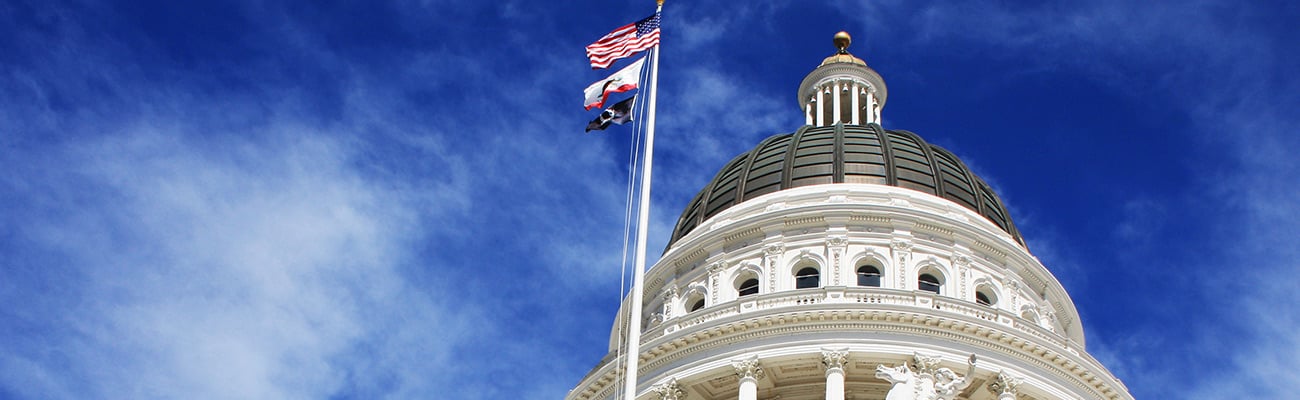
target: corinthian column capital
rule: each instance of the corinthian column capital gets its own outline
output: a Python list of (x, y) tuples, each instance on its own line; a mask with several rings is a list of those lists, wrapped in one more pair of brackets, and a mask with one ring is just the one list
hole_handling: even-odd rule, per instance
[(998, 394), (999, 400), (1008, 399), (1015, 399), (1018, 393), (1018, 388), (1023, 379), (1013, 377), (1003, 371), (999, 371), (995, 378), (988, 385), (988, 389), (992, 392)]
[(842, 370), (847, 362), (848, 352), (848, 348), (838, 349), (821, 348), (822, 361), (822, 365), (825, 370), (837, 369)]
[(756, 355), (746, 359), (732, 361), (732, 365), (738, 377), (743, 380), (748, 378), (757, 380), (763, 378), (764, 372)]
[(658, 394), (660, 400), (684, 400), (686, 397), (686, 393), (680, 384), (676, 380), (675, 378), (669, 378), (669, 379), (652, 387), (651, 390)]

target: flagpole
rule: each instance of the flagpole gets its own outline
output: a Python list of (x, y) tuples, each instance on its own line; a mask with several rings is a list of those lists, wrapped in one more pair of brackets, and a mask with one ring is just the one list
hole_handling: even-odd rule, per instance
[[(628, 350), (626, 363), (624, 400), (636, 400), (637, 387), (643, 291), (643, 277), (645, 268), (652, 170), (657, 92), (657, 80), (659, 61), (659, 45), (657, 42), (652, 50), (652, 59), (646, 127), (645, 151), (643, 162), (638, 209), (637, 235), (635, 249), (635, 257), (632, 294), (629, 303), (629, 317), (627, 333)], [(664, 0), (656, 0), (657, 4), (656, 14), (661, 13)]]

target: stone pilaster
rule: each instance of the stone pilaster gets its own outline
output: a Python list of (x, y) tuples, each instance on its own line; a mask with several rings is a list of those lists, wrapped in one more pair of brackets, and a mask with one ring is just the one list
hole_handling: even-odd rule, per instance
[(826, 242), (828, 260), (830, 260), (830, 266), (829, 271), (831, 278), (828, 282), (828, 286), (843, 286), (842, 279), (844, 266), (842, 260), (847, 247), (848, 241), (845, 236), (837, 235), (828, 238)]
[(764, 247), (765, 266), (769, 274), (769, 280), (768, 278), (769, 287), (766, 293), (772, 293), (776, 291), (777, 265), (781, 256), (784, 252), (784, 246), (780, 243), (771, 244)]
[(907, 284), (907, 265), (912, 253), (912, 244), (908, 241), (899, 239), (895, 239), (891, 244), (896, 265), (896, 274), (898, 278), (898, 286), (895, 288), (906, 290), (911, 288)]
[(710, 300), (709, 305), (717, 304), (719, 301), (719, 289), (721, 277), (720, 275), (725, 266), (724, 262), (716, 262), (709, 265), (707, 270), (708, 272), (709, 294)]

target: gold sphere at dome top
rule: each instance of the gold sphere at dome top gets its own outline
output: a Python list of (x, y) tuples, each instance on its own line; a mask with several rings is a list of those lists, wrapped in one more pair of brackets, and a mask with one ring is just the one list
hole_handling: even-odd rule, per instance
[(851, 37), (846, 31), (841, 31), (835, 34), (833, 41), (840, 54), (847, 54), (847, 49), (851, 43)]

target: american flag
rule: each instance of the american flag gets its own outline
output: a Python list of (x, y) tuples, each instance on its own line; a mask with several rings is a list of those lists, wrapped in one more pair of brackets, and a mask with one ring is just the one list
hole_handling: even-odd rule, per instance
[(631, 24), (621, 27), (606, 35), (594, 43), (585, 47), (593, 69), (607, 68), (615, 61), (635, 54), (658, 44), (660, 33), (660, 13), (657, 12), (651, 16)]

